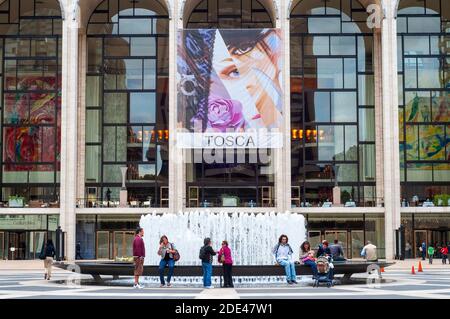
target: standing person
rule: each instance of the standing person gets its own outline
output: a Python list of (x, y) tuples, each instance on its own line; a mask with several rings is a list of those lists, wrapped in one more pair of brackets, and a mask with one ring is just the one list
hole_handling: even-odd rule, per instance
[(176, 249), (174, 244), (169, 242), (167, 236), (163, 235), (160, 240), (159, 244), (160, 244), (158, 251), (158, 255), (162, 256), (159, 265), (159, 269), (160, 281), (161, 283), (160, 288), (163, 288), (165, 286), (164, 273), (165, 267), (168, 266), (169, 270), (167, 281), (167, 288), (172, 286), (170, 282), (173, 275), (174, 267), (175, 264), (174, 255), (176, 253)]
[(56, 253), (54, 245), (52, 239), (48, 239), (47, 241), (44, 249), (45, 253), (44, 265), (45, 269), (45, 273), (44, 277), (47, 281), (51, 279), (52, 269), (53, 259)]
[(426, 254), (426, 244), (424, 240), (419, 248), (420, 251), (422, 256), (422, 260), (425, 260)]
[(230, 248), (228, 243), (225, 239), (222, 243), (222, 246), (218, 253), (218, 257), (220, 264), (221, 262), (223, 266), (224, 288), (232, 288), (234, 287), (232, 277), (232, 266), (233, 262)]
[(76, 245), (76, 259), (82, 259), (81, 252), (81, 242), (78, 241)]
[(144, 232), (143, 228), (138, 227), (135, 232), (135, 237), (133, 243), (133, 255), (135, 268), (134, 271), (134, 284), (133, 288), (141, 289), (145, 287), (139, 284), (139, 278), (143, 273), (143, 265), (145, 257), (145, 245), (143, 240)]
[(340, 244), (339, 243), (337, 239), (335, 239), (334, 242), (329, 248), (334, 261), (344, 261), (347, 259), (345, 259), (342, 245)]
[(300, 257), (299, 259), (301, 264), (303, 264), (311, 268), (313, 275), (313, 279), (316, 279), (318, 274), (317, 267), (314, 256), (314, 252), (311, 248), (310, 244), (307, 240), (301, 244), (300, 250)]
[(212, 242), (210, 238), (205, 238), (204, 241), (204, 245), (200, 250), (199, 257), (202, 261), (203, 276), (203, 280), (204, 288), (209, 289), (215, 288), (212, 285), (211, 279), (212, 275), (212, 267), (213, 257), (217, 254), (212, 247)]
[(431, 243), (430, 243), (427, 250), (428, 255), (429, 259), (429, 264), (432, 264), (433, 263), (433, 259), (435, 251), (435, 249)]
[(377, 247), (370, 242), (372, 241), (367, 241), (366, 247), (365, 245), (363, 248), (361, 254), (366, 260), (367, 261), (371, 262), (375, 262), (378, 261), (377, 252)]
[(275, 259), (276, 263), (284, 267), (286, 275), (287, 283), (291, 285), (292, 284), (297, 284), (296, 277), (295, 264), (292, 258), (293, 252), (292, 248), (288, 243), (288, 237), (284, 234), (279, 237), (278, 244), (274, 247), (273, 251), (273, 255)]
[(412, 250), (411, 246), (409, 242), (406, 242), (405, 247), (405, 256), (406, 254), (405, 258), (411, 258), (411, 250)]
[(446, 264), (447, 262), (448, 253), (448, 249), (446, 245), (445, 247), (445, 244), (444, 244), (440, 251), (441, 252), (442, 260), (442, 264)]

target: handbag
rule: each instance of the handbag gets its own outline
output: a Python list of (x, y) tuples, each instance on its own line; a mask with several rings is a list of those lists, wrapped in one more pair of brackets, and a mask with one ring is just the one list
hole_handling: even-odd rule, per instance
[[(174, 254), (173, 252), (173, 258), (175, 262), (179, 261), (181, 256), (180, 257), (180, 252), (179, 254), (178, 250), (175, 250)], [(173, 245), (171, 244), (172, 249), (173, 249)]]
[(46, 258), (45, 254), (46, 248), (47, 248), (45, 244), (43, 244), (41, 251), (39, 255), (39, 259), (41, 260), (45, 260)]
[(219, 261), (220, 263), (224, 263), (225, 261), (225, 256), (223, 255), (221, 255)]

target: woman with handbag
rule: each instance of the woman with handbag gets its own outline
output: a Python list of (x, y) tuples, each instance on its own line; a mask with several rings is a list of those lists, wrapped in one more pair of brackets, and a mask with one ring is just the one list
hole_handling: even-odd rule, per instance
[(161, 288), (165, 287), (164, 272), (167, 265), (169, 269), (167, 280), (167, 288), (172, 286), (170, 282), (173, 275), (175, 262), (179, 260), (180, 256), (174, 244), (169, 242), (167, 236), (163, 235), (160, 240), (160, 244), (159, 249), (157, 254), (161, 256), (161, 260), (159, 266), (159, 272), (161, 285), (160, 286)]
[(229, 247), (228, 242), (224, 240), (222, 243), (222, 247), (219, 251), (218, 256), (219, 262), (222, 263), (223, 267), (224, 287), (225, 288), (232, 288), (234, 287), (232, 277), (232, 266), (233, 262), (231, 254), (231, 250)]

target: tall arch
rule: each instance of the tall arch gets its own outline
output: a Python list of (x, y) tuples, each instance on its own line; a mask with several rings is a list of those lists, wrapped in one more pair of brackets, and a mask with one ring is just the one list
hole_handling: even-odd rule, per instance
[(206, 28), (210, 27), (221, 28), (254, 28), (275, 27), (277, 17), (275, 5), (271, 0), (231, 0), (221, 1), (219, 6), (219, 0), (198, 0), (194, 1), (186, 1), (182, 13), (184, 28)]
[(163, 2), (158, 0), (132, 1), (104, 0), (94, 9), (87, 26), (86, 123), (86, 154), (85, 161), (90, 164), (86, 168), (86, 195), (94, 201), (117, 202), (121, 186), (121, 166), (128, 166), (127, 178), (128, 200), (131, 205), (160, 207), (167, 205), (168, 179), (168, 143), (169, 27), (169, 14)]
[(364, 6), (357, 0), (327, 1), (304, 0), (295, 2), (290, 15), (291, 79), (291, 170), (293, 191), (296, 195), (297, 205), (305, 202), (313, 205), (333, 198), (335, 184), (340, 187), (340, 197), (337, 201), (347, 202), (351, 197), (360, 206), (374, 205), (376, 199), (375, 130), (374, 44), (373, 32), (366, 24), (368, 15)]
[(2, 149), (1, 189), (2, 200), (8, 202), (11, 197), (17, 195), (24, 198), (25, 202), (32, 201), (43, 206), (59, 201), (59, 191), (61, 112), (61, 42), (62, 27), (61, 8), (59, 2), (55, 0), (40, 1), (32, 0), (5, 0), (0, 4), (1, 20), (9, 22), (2, 25), (0, 29), (0, 41), (4, 49), (1, 55), (3, 68), (2, 75), (3, 80), (1, 91), (2, 98), (1, 117), (3, 129), (1, 133)]

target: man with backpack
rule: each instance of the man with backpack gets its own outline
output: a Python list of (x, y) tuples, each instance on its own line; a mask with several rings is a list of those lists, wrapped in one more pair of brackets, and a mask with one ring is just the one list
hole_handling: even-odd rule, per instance
[(202, 262), (203, 276), (203, 280), (204, 288), (206, 289), (210, 289), (214, 288), (212, 285), (211, 281), (212, 273), (212, 267), (213, 257), (217, 254), (212, 247), (212, 242), (210, 238), (205, 238), (204, 241), (204, 246), (200, 249), (199, 258), (200, 258)]

